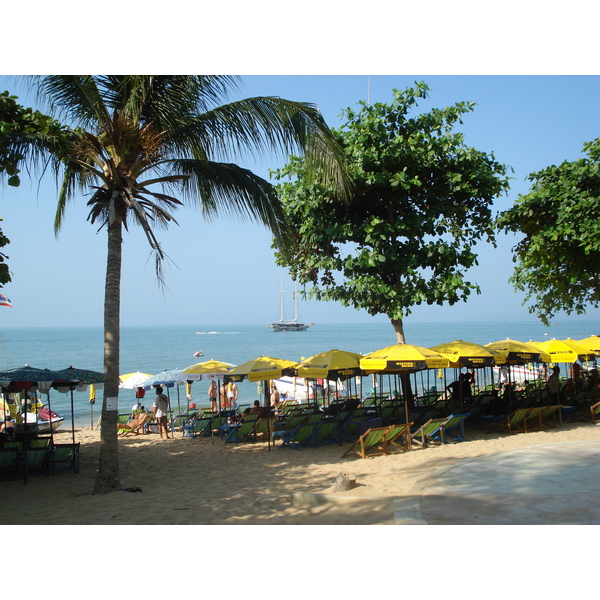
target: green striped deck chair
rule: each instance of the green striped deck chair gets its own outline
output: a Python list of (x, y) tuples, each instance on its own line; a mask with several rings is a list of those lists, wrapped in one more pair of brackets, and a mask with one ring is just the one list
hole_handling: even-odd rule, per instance
[(507, 416), (505, 421), (501, 421), (496, 424), (497, 428), (501, 430), (507, 430), (510, 434), (522, 432), (527, 433), (527, 426), (526, 417), (531, 409), (527, 408), (522, 408), (515, 410)]
[(76, 473), (79, 473), (79, 451), (80, 443), (71, 444), (53, 444), (52, 451), (50, 457), (50, 465), (53, 476), (57, 470), (72, 470)]
[(43, 472), (46, 477), (49, 473), (50, 469), (50, 457), (51, 455), (49, 446), (43, 447), (30, 447), (25, 449), (23, 455), (23, 468), (26, 474), (33, 471)]
[(300, 445), (314, 445), (314, 432), (317, 427), (317, 424), (304, 423), (299, 425), (293, 430), (274, 431), (272, 434), (273, 445), (276, 446), (275, 442), (276, 438), (280, 438), (282, 443), (279, 448), (289, 447), (300, 451)]
[(183, 437), (196, 437), (206, 433), (207, 430), (210, 435), (210, 428), (212, 420), (212, 417), (208, 416), (209, 417), (205, 417), (192, 420), (191, 422), (183, 426)]
[(319, 412), (309, 415), (306, 421), (307, 423), (311, 423), (317, 424), (321, 422), (323, 418), (323, 413)]
[(444, 439), (444, 443), (450, 443), (449, 437), (450, 438), (455, 441), (462, 442), (464, 441), (464, 424), (471, 414), (469, 413), (454, 415), (450, 415), (442, 427)]
[(525, 416), (525, 426), (527, 431), (542, 430), (543, 428), (543, 423), (542, 416), (544, 412), (547, 407), (543, 406), (544, 407), (533, 407), (529, 409)]
[(6, 447), (6, 443), (5, 446), (0, 449), (0, 477), (7, 479), (19, 479), (21, 476), (21, 457), (20, 450), (15, 447)]
[(226, 443), (239, 443), (245, 441), (255, 434), (255, 428), (258, 421), (257, 419), (245, 419), (236, 427), (234, 427), (229, 430), (224, 441)]
[(557, 420), (558, 424), (562, 424), (562, 412), (563, 405), (558, 405), (554, 405), (543, 407), (543, 411), (540, 418), (541, 418), (542, 423), (546, 422), (546, 425), (550, 417), (552, 420), (552, 427), (557, 427)]
[(127, 424), (130, 418), (130, 414), (128, 413), (124, 413), (122, 414), (118, 414), (117, 419), (117, 423), (120, 424)]
[(429, 442), (437, 442), (444, 443), (445, 437), (444, 439), (443, 425), (448, 421), (448, 417), (443, 417), (445, 418), (430, 419), (418, 428), (415, 432), (411, 434), (411, 441), (420, 445), (426, 447)]
[(383, 442), (385, 433), (390, 431), (390, 427), (371, 428), (363, 434), (352, 444), (348, 445), (347, 449), (342, 456), (342, 458), (353, 452), (362, 458), (366, 459), (369, 456), (383, 455), (388, 454)]
[[(385, 454), (389, 454), (391, 450), (389, 446), (391, 445), (398, 448), (401, 448), (407, 451), (410, 450), (410, 428), (413, 424), (413, 422), (409, 423), (392, 425), (384, 435), (383, 438), (383, 449)], [(402, 438), (402, 443), (398, 443), (399, 438)]]
[(255, 429), (255, 433), (256, 439), (259, 435), (263, 437), (270, 436), (270, 432), (274, 430), (274, 426), (275, 420), (274, 418), (266, 418), (262, 417), (257, 423)]
[(591, 421), (595, 423), (600, 421), (600, 402), (597, 402), (589, 407), (590, 409), (590, 417)]
[(318, 425), (314, 433), (316, 446), (320, 446), (326, 443), (335, 443), (338, 441), (337, 430), (337, 422), (334, 420), (329, 420), (325, 421), (321, 421)]

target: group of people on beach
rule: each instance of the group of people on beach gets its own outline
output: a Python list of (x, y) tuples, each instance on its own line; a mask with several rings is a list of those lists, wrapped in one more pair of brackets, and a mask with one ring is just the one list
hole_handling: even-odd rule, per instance
[(218, 397), (219, 397), (222, 410), (223, 409), (233, 409), (237, 408), (238, 392), (237, 386), (234, 382), (222, 383), (219, 389), (217, 389), (216, 381), (212, 380), (208, 390), (208, 395), (210, 402), (212, 412), (218, 412)]

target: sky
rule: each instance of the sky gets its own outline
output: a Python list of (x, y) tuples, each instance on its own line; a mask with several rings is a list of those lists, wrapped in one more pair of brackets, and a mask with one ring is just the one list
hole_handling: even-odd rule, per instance
[[(474, 52), (466, 38), (455, 44), (454, 53), (440, 49), (395, 55), (375, 36), (355, 36), (346, 53), (332, 54), (324, 41), (320, 52), (328, 61), (315, 60), (314, 37), (307, 41), (306, 64), (293, 52), (283, 58), (272, 48), (267, 56), (263, 37), (256, 38), (248, 53), (229, 53), (225, 62), (192, 59), (188, 53), (181, 55), (181, 69), (160, 70), (164, 60), (149, 61), (160, 72), (194, 72), (209, 64), (218, 72), (242, 73), (241, 97), (271, 95), (318, 104), (329, 126), (340, 127), (342, 109), (356, 107), (360, 101), (390, 103), (393, 89), (403, 89), (421, 80), (430, 86), (430, 98), (419, 103), (420, 111), (464, 101), (476, 102), (475, 111), (464, 116), (465, 143), (492, 154), (513, 169), (510, 193), (494, 202), (493, 212), (504, 210), (529, 189), (528, 174), (563, 161), (580, 159), (583, 143), (600, 136), (600, 76), (582, 60), (572, 75), (564, 66), (565, 52), (560, 43), (549, 43), (546, 32), (530, 39), (527, 46), (507, 43), (513, 54), (496, 41), (490, 49), (483, 43), (482, 33), (475, 27), (470, 43), (478, 42), (482, 52)], [(158, 286), (147, 242), (141, 230), (133, 227), (124, 237), (121, 325), (156, 325), (267, 324), (279, 317), (280, 276), (283, 272), (287, 307), (291, 317), (292, 282), (275, 263), (269, 232), (257, 224), (223, 219), (207, 222), (192, 209), (180, 209), (175, 215), (178, 223), (157, 236), (168, 256), (165, 291)], [(1, 326), (102, 326), (107, 234), (88, 223), (84, 197), (69, 205), (59, 238), (54, 236), (53, 223), (57, 192), (51, 175), (41, 181), (24, 178), (20, 188), (0, 187), (2, 229), (12, 242), (5, 248), (13, 278), (3, 291), (14, 305), (0, 314)], [(534, 320), (523, 305), (523, 295), (515, 292), (508, 280), (512, 272), (511, 250), (518, 238), (500, 234), (497, 247), (479, 246), (479, 266), (469, 271), (469, 278), (480, 286), (482, 295), (472, 295), (468, 302), (444, 307), (415, 307), (408, 319), (414, 322), (442, 321)], [(18, 74), (84, 71), (67, 62), (40, 61), (39, 54), (34, 61), (26, 58), (0, 74), (0, 89), (12, 91), (25, 106), (35, 106), (35, 99), (10, 76)], [(333, 303), (301, 301), (300, 316), (305, 322), (340, 323), (387, 321), (386, 316), (370, 317), (367, 313)], [(261, 160), (249, 157), (243, 164), (266, 178), (269, 169), (284, 165), (284, 157)], [(90, 57), (89, 67), (114, 67), (116, 62)], [(365, 49), (363, 59), (352, 66), (347, 61), (356, 54), (356, 43)], [(497, 34), (491, 28), (486, 35), (491, 43)], [(336, 29), (335, 41), (344, 41), (344, 34)], [(375, 46), (381, 50), (380, 60), (373, 60)], [(409, 47), (403, 38), (397, 50)], [(466, 48), (471, 48), (472, 56), (465, 60)], [(562, 23), (567, 26), (572, 17), (565, 16)], [(299, 40), (292, 36), (285, 48)], [(430, 33), (441, 32), (438, 23)], [(144, 63), (138, 72), (149, 72)], [(413, 45), (422, 40), (413, 35)]]

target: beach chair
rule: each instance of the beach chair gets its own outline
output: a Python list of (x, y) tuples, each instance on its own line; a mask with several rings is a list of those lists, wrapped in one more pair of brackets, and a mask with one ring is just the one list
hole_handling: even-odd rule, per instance
[(512, 434), (522, 432), (527, 434), (527, 423), (526, 418), (531, 409), (527, 408), (523, 408), (515, 410), (507, 416), (505, 421), (496, 422), (496, 428), (500, 430), (505, 430)]
[(6, 447), (6, 445), (0, 449), (0, 477), (7, 479), (19, 479), (21, 476), (21, 455), (20, 450), (16, 447)]
[(50, 446), (51, 438), (49, 437), (40, 437), (36, 438), (33, 438), (29, 440), (28, 441), (28, 447), (35, 447), (46, 448)]
[(117, 427), (118, 433), (124, 437), (131, 435), (138, 435), (144, 432), (144, 426), (148, 418), (148, 413), (141, 413), (132, 420), (125, 424), (117, 423)]
[(251, 436), (254, 436), (255, 432), (255, 427), (257, 423), (258, 419), (245, 419), (235, 426), (224, 424), (220, 428), (225, 434), (225, 443), (237, 443), (245, 441)]
[(464, 442), (464, 424), (471, 414), (469, 413), (464, 414), (454, 415), (450, 415), (442, 427), (444, 443), (450, 443), (449, 438), (455, 441)]
[(314, 432), (317, 427), (317, 424), (304, 423), (299, 425), (292, 431), (285, 430), (279, 431), (274, 431), (272, 434), (273, 445), (276, 446), (275, 442), (276, 438), (280, 438), (283, 441), (279, 448), (289, 447), (299, 451), (301, 445), (314, 445)]
[(54, 475), (56, 471), (65, 470), (72, 470), (76, 473), (79, 473), (79, 453), (80, 443), (67, 443), (63, 444), (54, 444), (50, 456), (50, 472)]
[(383, 455), (388, 454), (387, 448), (385, 449), (383, 440), (385, 433), (390, 431), (390, 427), (371, 428), (363, 434), (351, 445), (347, 445), (347, 449), (341, 457), (343, 458), (353, 452), (362, 458), (366, 459), (370, 456)]
[(590, 409), (590, 420), (594, 423), (599, 422), (600, 420), (600, 402), (597, 402), (589, 407)]
[(413, 422), (412, 430), (415, 431), (430, 420), (436, 418), (437, 410), (434, 406), (424, 407), (425, 408), (414, 409), (409, 412), (409, 421)]
[(427, 446), (428, 442), (434, 442), (445, 443), (443, 428), (443, 425), (448, 421), (448, 417), (433, 419), (429, 420), (421, 426), (414, 432), (411, 435), (410, 441), (425, 447)]
[(182, 413), (173, 418), (173, 421), (168, 424), (169, 429), (172, 433), (176, 430), (183, 431), (183, 426), (191, 420), (193, 416), (186, 413)]
[(51, 451), (49, 446), (41, 446), (39, 447), (30, 447), (25, 449), (23, 453), (23, 471), (26, 477), (29, 472), (41, 472), (46, 476), (48, 476), (50, 469), (50, 461)]
[(314, 441), (316, 446), (321, 446), (327, 443), (336, 443), (338, 440), (337, 429), (338, 423), (334, 420), (328, 420), (326, 421), (321, 421), (315, 429), (314, 432)]
[(265, 417), (259, 419), (256, 425), (254, 433), (256, 440), (259, 435), (264, 437), (265, 435), (269, 436), (270, 432), (274, 430), (274, 426), (275, 420), (274, 418), (263, 418)]
[(527, 412), (525, 416), (525, 427), (527, 431), (542, 430), (543, 428), (543, 423), (542, 416), (544, 412), (548, 407), (544, 406), (539, 406), (537, 407), (530, 407)]
[[(410, 429), (413, 423), (406, 423), (404, 424), (400, 424), (392, 425), (384, 435), (383, 438), (383, 449), (385, 454), (390, 454), (391, 452), (390, 445), (394, 446), (398, 448), (402, 448), (407, 451), (410, 450)], [(402, 438), (402, 442), (401, 444), (396, 441), (400, 438)]]
[(307, 417), (301, 410), (288, 413), (287, 419), (283, 421), (278, 421), (275, 428), (283, 430), (293, 430), (306, 421)]
[(212, 416), (202, 417), (203, 418), (192, 419), (190, 422), (183, 425), (183, 437), (196, 437), (202, 435), (207, 431), (210, 435), (210, 428), (212, 420)]

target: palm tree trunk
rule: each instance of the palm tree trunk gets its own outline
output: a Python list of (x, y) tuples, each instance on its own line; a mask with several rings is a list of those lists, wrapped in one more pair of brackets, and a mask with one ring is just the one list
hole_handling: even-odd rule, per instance
[(101, 425), (100, 457), (99, 467), (93, 494), (105, 494), (121, 487), (119, 469), (117, 427), (119, 380), (120, 346), (120, 290), (122, 251), (122, 220), (118, 216), (113, 223), (108, 226), (108, 245), (105, 290), (104, 323), (104, 390)]

